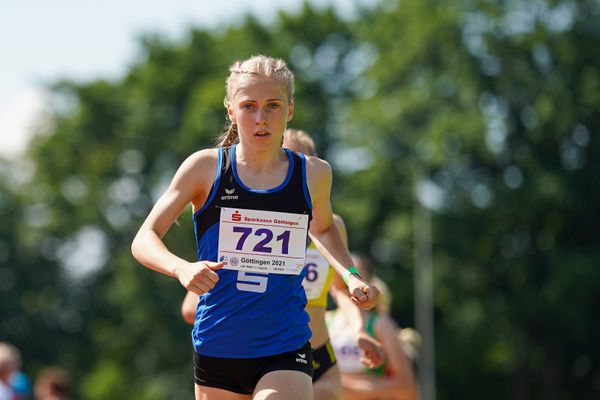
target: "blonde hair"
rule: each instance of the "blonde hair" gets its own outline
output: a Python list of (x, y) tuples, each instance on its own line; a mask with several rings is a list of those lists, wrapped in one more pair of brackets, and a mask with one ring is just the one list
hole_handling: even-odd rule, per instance
[[(245, 60), (234, 62), (229, 68), (230, 74), (226, 81), (226, 95), (224, 99), (224, 104), (226, 108), (229, 101), (232, 102), (235, 95), (243, 83), (255, 77), (265, 77), (272, 78), (282, 83), (289, 102), (293, 101), (294, 91), (294, 75), (288, 67), (284, 60), (261, 55), (255, 55)], [(217, 140), (218, 144), (217, 147), (227, 147), (239, 142), (239, 134), (237, 125), (231, 121), (224, 131)]]
[(398, 329), (397, 336), (400, 343), (402, 349), (408, 358), (413, 362), (418, 362), (419, 354), (421, 346), (421, 336), (415, 329), (409, 328)]
[(287, 148), (291, 142), (297, 142), (299, 145), (308, 150), (309, 151), (304, 153), (311, 156), (316, 156), (315, 142), (309, 134), (302, 130), (289, 128), (285, 130), (283, 137), (283, 142), (287, 143)]

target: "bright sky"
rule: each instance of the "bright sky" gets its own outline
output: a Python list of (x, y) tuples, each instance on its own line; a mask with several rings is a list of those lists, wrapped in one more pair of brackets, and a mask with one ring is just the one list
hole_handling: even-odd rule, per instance
[[(124, 72), (135, 56), (137, 36), (141, 33), (150, 32), (162, 33), (171, 38), (178, 38), (191, 26), (211, 27), (223, 24), (233, 24), (249, 11), (264, 21), (272, 20), (278, 10), (295, 11), (301, 7), (302, 0), (106, 0), (102, 1), (80, 0), (5, 0), (0, 11), (0, 49), (1, 53), (0, 74), (0, 155), (15, 157), (22, 151), (29, 137), (28, 133), (33, 119), (43, 109), (44, 99), (43, 84), (63, 77), (76, 80), (117, 77)], [(308, 0), (312, 4), (334, 4), (342, 14), (351, 15), (353, 2), (346, 0)], [(365, 0), (355, 2), (366, 4), (374, 2)]]

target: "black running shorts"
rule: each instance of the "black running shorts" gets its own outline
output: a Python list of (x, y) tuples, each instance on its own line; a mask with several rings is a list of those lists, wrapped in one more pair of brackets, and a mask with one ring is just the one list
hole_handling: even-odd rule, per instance
[(332, 367), (337, 363), (334, 351), (329, 340), (326, 343), (316, 349), (312, 349), (313, 361), (313, 382), (315, 382)]
[(308, 342), (298, 350), (267, 357), (235, 359), (227, 358), (209, 357), (194, 353), (194, 375), (195, 383), (201, 386), (214, 387), (241, 394), (252, 394), (259, 380), (269, 372), (281, 370), (288, 370), (301, 371), (312, 377), (313, 371), (313, 362), (310, 344)]

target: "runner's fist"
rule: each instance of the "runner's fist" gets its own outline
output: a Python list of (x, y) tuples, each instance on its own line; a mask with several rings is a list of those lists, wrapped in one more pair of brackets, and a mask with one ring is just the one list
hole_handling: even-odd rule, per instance
[(362, 280), (358, 275), (352, 274), (348, 279), (347, 283), (351, 299), (358, 307), (364, 310), (370, 310), (377, 304), (380, 294), (379, 290), (373, 285)]
[(199, 262), (191, 263), (186, 262), (181, 264), (176, 267), (176, 274), (179, 281), (186, 289), (199, 295), (206, 293), (213, 288), (219, 279), (218, 275), (215, 271), (222, 268), (225, 262), (200, 261)]

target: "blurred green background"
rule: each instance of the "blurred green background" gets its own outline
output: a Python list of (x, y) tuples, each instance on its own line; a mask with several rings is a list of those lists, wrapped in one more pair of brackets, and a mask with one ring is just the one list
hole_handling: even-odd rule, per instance
[[(340, 18), (333, 9), (315, 9), (306, 4), (299, 13), (282, 13), (267, 25), (251, 15), (234, 27), (212, 30), (192, 28), (183, 40), (170, 40), (148, 32), (139, 42), (139, 56), (121, 80), (54, 81), (50, 114), (41, 122), (24, 160), (0, 160), (0, 340), (13, 343), (22, 351), (25, 371), (32, 376), (44, 365), (62, 365), (73, 374), (77, 399), (188, 399), (193, 397), (190, 330), (178, 314), (184, 290), (178, 282), (139, 266), (130, 255), (131, 238), (183, 159), (198, 149), (210, 147), (225, 125), (224, 83), (230, 63), (258, 52), (286, 59), (296, 75), (296, 114), (290, 126), (307, 130), (315, 137), (320, 156), (330, 161), (334, 169), (333, 207), (347, 221), (351, 249), (370, 254), (393, 293), (392, 314), (401, 326), (415, 326), (414, 268), (415, 209), (430, 211), (433, 266), (437, 399), (600, 399), (600, 141), (600, 3), (596, 0), (462, 0), (458, 1), (390, 0), (363, 9), (355, 19)], [(173, 251), (193, 261), (196, 254), (189, 208), (165, 238)]]

